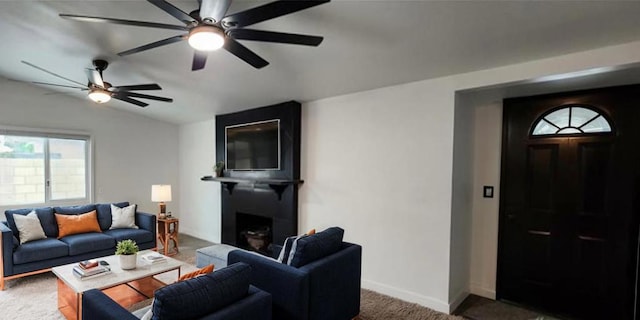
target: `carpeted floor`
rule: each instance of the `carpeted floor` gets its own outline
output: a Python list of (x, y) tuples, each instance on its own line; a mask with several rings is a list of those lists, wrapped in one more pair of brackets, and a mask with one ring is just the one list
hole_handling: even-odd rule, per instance
[[(64, 318), (57, 310), (56, 276), (49, 272), (43, 274), (7, 281), (5, 290), (0, 292), (0, 319), (41, 320), (63, 320)], [(462, 320), (464, 317), (446, 315), (421, 306), (396, 299), (367, 290), (362, 290), (361, 312), (357, 320)], [(195, 249), (210, 245), (210, 243), (202, 240), (186, 236), (182, 236), (180, 240), (180, 253), (173, 257), (187, 263), (182, 269), (182, 273), (195, 270)], [(160, 276), (162, 281), (171, 282), (177, 278), (177, 272), (172, 272)]]
[(360, 320), (463, 320), (463, 317), (449, 315), (435, 311), (417, 304), (407, 302), (368, 290), (362, 288), (361, 293), (361, 314), (355, 319)]

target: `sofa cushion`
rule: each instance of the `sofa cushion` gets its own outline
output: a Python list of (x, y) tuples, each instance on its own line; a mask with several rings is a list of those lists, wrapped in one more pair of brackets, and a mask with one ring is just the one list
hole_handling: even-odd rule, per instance
[(95, 210), (84, 214), (75, 215), (55, 214), (59, 230), (58, 239), (72, 234), (77, 234), (91, 232), (101, 232), (101, 230), (97, 220), (97, 215)]
[(73, 234), (59, 239), (68, 245), (69, 249), (69, 255), (76, 255), (113, 248), (115, 253), (115, 248), (116, 240), (110, 236), (102, 233), (90, 232), (92, 233)]
[(138, 227), (135, 223), (135, 214), (137, 206), (134, 204), (129, 206), (122, 208), (112, 205), (111, 206), (112, 221), (110, 229), (114, 229), (129, 228), (138, 229)]
[(141, 229), (114, 229), (110, 230), (107, 230), (103, 233), (112, 237), (117, 241), (125, 240), (130, 239), (134, 240), (137, 244), (144, 243), (154, 241), (153, 233), (147, 230)]
[(91, 204), (89, 205), (70, 206), (60, 207), (55, 207), (53, 208), (55, 213), (61, 214), (72, 215), (76, 215), (85, 213), (96, 210), (96, 206), (95, 204)]
[(333, 227), (309, 236), (298, 239), (296, 243), (296, 249), (293, 258), (289, 264), (294, 267), (300, 267), (316, 260), (334, 253), (341, 249), (344, 232), (343, 228)]
[(57, 237), (58, 233), (57, 224), (54, 215), (52, 207), (45, 207), (43, 208), (34, 208), (7, 210), (5, 212), (5, 216), (9, 227), (12, 231), (14, 235), (19, 239), (19, 232), (15, 224), (15, 220), (13, 218), (14, 214), (26, 215), (35, 209), (35, 211), (40, 221), (40, 223), (47, 237)]
[[(102, 230), (108, 230), (110, 227), (112, 222), (111, 207), (111, 202), (106, 204), (97, 204), (96, 206), (99, 224)], [(122, 202), (118, 203), (113, 203), (116, 207), (123, 208), (129, 206), (129, 202)]]
[(67, 256), (69, 255), (69, 249), (68, 245), (61, 241), (54, 238), (45, 238), (47, 239), (37, 240), (20, 245), (13, 253), (13, 258), (14, 264), (21, 264)]
[(19, 232), (20, 240), (21, 244), (32, 241), (47, 238), (36, 213), (33, 211), (26, 215), (14, 215), (14, 219), (17, 228)]
[(155, 298), (153, 306), (153, 319), (196, 319), (220, 309), (246, 296), (248, 292), (250, 279), (251, 267), (243, 263), (237, 263), (214, 272), (191, 279), (172, 284), (155, 291)]

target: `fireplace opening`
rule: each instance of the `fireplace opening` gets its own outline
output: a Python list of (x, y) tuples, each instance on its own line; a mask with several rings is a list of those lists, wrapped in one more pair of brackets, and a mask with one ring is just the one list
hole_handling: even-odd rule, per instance
[(273, 222), (271, 218), (251, 214), (236, 212), (236, 246), (248, 250), (253, 251), (270, 256), (272, 249), (272, 234)]

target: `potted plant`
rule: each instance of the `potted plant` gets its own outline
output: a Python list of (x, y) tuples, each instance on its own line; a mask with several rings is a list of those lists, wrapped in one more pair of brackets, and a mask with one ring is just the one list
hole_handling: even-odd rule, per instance
[(222, 177), (225, 164), (224, 161), (219, 161), (215, 164), (214, 168), (214, 172), (216, 177)]
[(137, 252), (139, 251), (139, 248), (134, 240), (128, 239), (117, 242), (115, 254), (120, 256), (120, 265), (123, 270), (136, 269)]

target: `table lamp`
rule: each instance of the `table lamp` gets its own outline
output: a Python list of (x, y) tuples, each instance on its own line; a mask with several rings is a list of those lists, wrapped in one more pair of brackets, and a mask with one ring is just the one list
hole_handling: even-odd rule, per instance
[(159, 202), (160, 217), (164, 217), (166, 214), (166, 206), (165, 202), (169, 202), (172, 200), (171, 189), (171, 185), (152, 185), (152, 202)]

